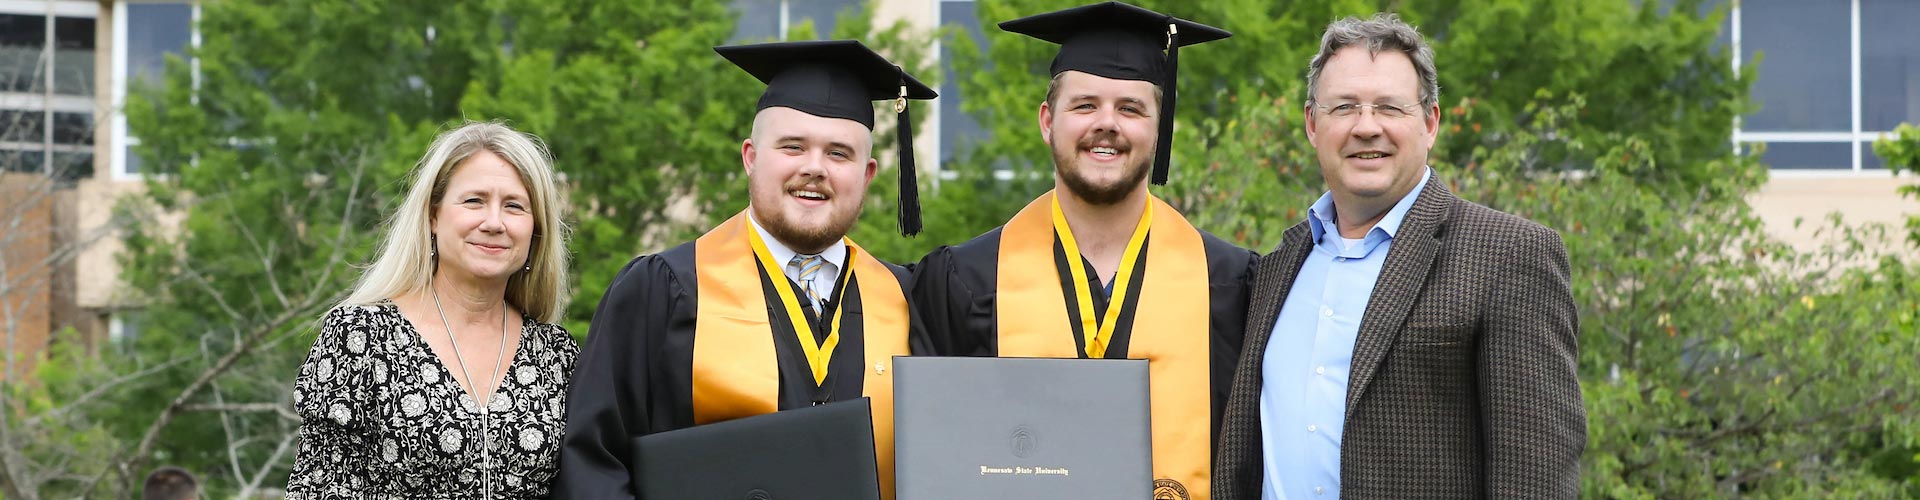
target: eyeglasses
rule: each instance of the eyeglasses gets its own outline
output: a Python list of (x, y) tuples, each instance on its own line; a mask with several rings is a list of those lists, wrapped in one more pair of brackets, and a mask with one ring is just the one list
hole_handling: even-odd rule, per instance
[(1397, 119), (1412, 116), (1420, 108), (1416, 105), (1396, 105), (1383, 103), (1375, 104), (1341, 103), (1334, 105), (1314, 105), (1313, 107), (1320, 110), (1324, 115), (1336, 118), (1346, 118), (1358, 116), (1362, 108), (1372, 108), (1376, 117), (1383, 119)]

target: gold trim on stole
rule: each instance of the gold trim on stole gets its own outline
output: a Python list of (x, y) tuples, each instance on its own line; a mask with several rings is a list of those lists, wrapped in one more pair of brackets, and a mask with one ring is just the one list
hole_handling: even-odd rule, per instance
[(856, 260), (854, 270), (861, 279), (856, 280), (862, 305), (865, 358), (863, 392), (871, 401), (876, 456), (883, 499), (892, 500), (894, 496), (894, 450), (893, 357), (909, 355), (909, 312), (907, 299), (899, 281), (887, 267), (860, 247), (849, 241), (854, 250), (870, 257)]
[[(1149, 195), (1155, 214), (1150, 232), (1145, 273), (1128, 343), (1128, 359), (1149, 359), (1154, 476), (1158, 479), (1170, 479), (1182, 484), (1194, 499), (1206, 500), (1210, 490), (1210, 290), (1205, 249), (1199, 234), (1177, 211), (1156, 197)], [(1053, 254), (1054, 239), (1051, 207), (1055, 194), (1050, 191), (1025, 208), (1002, 228), (997, 276), (996, 313), (1000, 357), (1082, 358), (1076, 347)], [(1119, 307), (1124, 301), (1115, 300), (1110, 307)]]
[(748, 233), (754, 230), (742, 211), (695, 241), (697, 299), (694, 351), (691, 379), (694, 423), (699, 425), (777, 411), (779, 388), (778, 360), (771, 335), (771, 325), (755, 255), (751, 249)]
[[(748, 235), (753, 229), (743, 211), (696, 240), (697, 301), (692, 382), (693, 414), (697, 425), (774, 412), (778, 410), (779, 372), (765, 296)], [(908, 354), (909, 308), (899, 281), (885, 265), (870, 257), (853, 259), (852, 269), (862, 306), (862, 332), (865, 348), (863, 394), (871, 399), (876, 454), (883, 499), (893, 499), (893, 425), (892, 356)], [(849, 240), (850, 254), (865, 254), (865, 250)]]

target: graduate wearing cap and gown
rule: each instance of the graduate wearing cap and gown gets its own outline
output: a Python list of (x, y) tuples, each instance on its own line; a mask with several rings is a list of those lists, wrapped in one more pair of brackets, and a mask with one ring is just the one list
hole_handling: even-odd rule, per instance
[(1211, 445), (1242, 340), (1252, 252), (1192, 227), (1176, 210), (1148, 192), (1146, 176), (1151, 165), (1154, 184), (1164, 184), (1168, 169), (1178, 47), (1228, 37), (1222, 30), (1113, 1), (1000, 23), (1000, 28), (1062, 45), (1050, 68), (1055, 80), (1038, 112), (1043, 135), (1053, 150), (1057, 189), (1040, 196), (1005, 225), (962, 244), (935, 250), (916, 267), (913, 298), (937, 355), (1149, 359), (1155, 498), (1208, 498)]
[(875, 444), (884, 496), (892, 498), (892, 357), (926, 350), (905, 296), (910, 277), (904, 268), (882, 262), (844, 236), (853, 223), (878, 163), (870, 157), (875, 99), (892, 101), (901, 121), (902, 229), (910, 235), (919, 230), (905, 99), (931, 99), (936, 93), (857, 41), (811, 41), (720, 47), (715, 51), (769, 85), (758, 104), (752, 136), (742, 144), (742, 159), (749, 177), (750, 206), (695, 241), (632, 260), (612, 282), (597, 309), (571, 385), (555, 499), (634, 498), (632, 446), (638, 436), (760, 414), (865, 397), (872, 398)]

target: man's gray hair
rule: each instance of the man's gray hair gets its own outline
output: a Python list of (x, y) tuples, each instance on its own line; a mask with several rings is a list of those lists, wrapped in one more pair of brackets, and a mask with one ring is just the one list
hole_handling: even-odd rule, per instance
[(1319, 77), (1327, 61), (1338, 51), (1350, 46), (1364, 45), (1369, 52), (1374, 55), (1387, 50), (1397, 50), (1407, 55), (1412, 62), (1419, 80), (1419, 103), (1424, 109), (1437, 103), (1439, 92), (1432, 50), (1416, 28), (1402, 21), (1395, 13), (1377, 13), (1365, 20), (1349, 16), (1330, 23), (1323, 36), (1319, 52), (1311, 59), (1307, 79), (1307, 105), (1313, 105), (1317, 95)]

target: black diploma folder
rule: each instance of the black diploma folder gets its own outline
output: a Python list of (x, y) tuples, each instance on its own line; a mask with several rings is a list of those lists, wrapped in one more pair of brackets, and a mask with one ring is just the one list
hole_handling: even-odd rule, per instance
[(1153, 499), (1148, 360), (900, 357), (895, 359), (896, 483), (899, 500), (960, 500)]
[(789, 500), (880, 500), (870, 401), (862, 398), (818, 406), (777, 412), (642, 436), (635, 440), (634, 460), (637, 495), (649, 500), (766, 499)]

